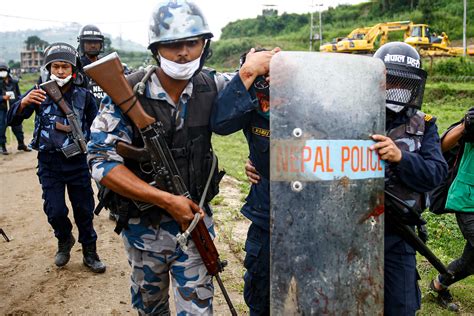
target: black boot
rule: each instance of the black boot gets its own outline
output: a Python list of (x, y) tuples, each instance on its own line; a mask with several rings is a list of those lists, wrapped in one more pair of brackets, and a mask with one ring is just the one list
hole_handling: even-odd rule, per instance
[(4, 155), (8, 155), (9, 154), (6, 148), (6, 145), (5, 144), (1, 144), (0, 147), (0, 153)]
[(19, 143), (17, 148), (18, 150), (22, 150), (26, 152), (31, 152), (31, 149), (26, 146), (22, 141), (21, 143)]
[(453, 302), (453, 298), (448, 288), (444, 288), (440, 290), (436, 289), (435, 285), (434, 284), (434, 280), (432, 280), (429, 286), (429, 289), (433, 292), (437, 294), (436, 299), (439, 305), (444, 308), (450, 311), (456, 312), (459, 311), (459, 306)]
[(69, 238), (69, 239), (61, 241), (60, 239), (58, 242), (58, 250), (55, 257), (55, 264), (59, 267), (61, 267), (65, 265), (69, 262), (70, 258), (70, 252), (72, 248), (75, 243), (75, 239), (73, 235), (71, 234)]
[(101, 273), (105, 272), (106, 268), (106, 267), (100, 260), (98, 254), (97, 256), (96, 247), (96, 242), (87, 245), (83, 245), (83, 261), (84, 265), (88, 267), (92, 272), (97, 273)]

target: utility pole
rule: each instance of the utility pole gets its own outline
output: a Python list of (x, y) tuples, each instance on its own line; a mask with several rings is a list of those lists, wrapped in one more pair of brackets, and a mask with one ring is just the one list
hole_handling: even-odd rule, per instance
[(322, 12), (322, 8), (324, 4), (320, 3), (318, 4), (314, 4), (314, 0), (311, 1), (310, 10), (310, 30), (309, 47), (309, 51), (313, 51), (313, 41), (315, 40), (316, 34), (314, 34), (314, 23), (313, 12), (315, 7), (319, 7), (318, 11), (319, 13), (319, 26), (318, 24), (319, 31), (318, 38), (320, 42), (320, 46), (322, 43), (322, 20), (321, 16)]
[(467, 44), (466, 40), (466, 36), (467, 18), (467, 0), (464, 0), (464, 6), (463, 23), (463, 56), (466, 57)]

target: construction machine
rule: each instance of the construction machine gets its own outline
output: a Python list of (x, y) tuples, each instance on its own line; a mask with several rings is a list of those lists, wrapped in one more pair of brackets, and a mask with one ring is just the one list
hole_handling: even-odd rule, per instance
[[(409, 36), (405, 39), (405, 43), (409, 44), (418, 50), (421, 56), (463, 56), (463, 47), (451, 47), (448, 35), (443, 31), (440, 36), (430, 30), (429, 26), (425, 24), (413, 24), (411, 28)], [(467, 55), (474, 55), (474, 48), (467, 48)]]
[(379, 47), (384, 44), (388, 41), (388, 33), (393, 32), (404, 31), (404, 39), (408, 37), (410, 33), (409, 32), (413, 22), (407, 21), (398, 21), (396, 22), (391, 22), (379, 23), (370, 28), (364, 36), (360, 39), (343, 39), (337, 43), (337, 52), (344, 53), (355, 53), (368, 54), (373, 53), (376, 49), (375, 44), (380, 37)]
[(371, 28), (372, 27), (360, 27), (362, 28), (357, 28), (353, 30), (345, 37), (340, 37), (334, 38), (331, 42), (327, 43), (324, 44), (319, 47), (319, 51), (322, 52), (336, 52), (337, 50), (337, 43), (341, 41), (342, 40), (359, 40), (363, 39), (363, 38)]

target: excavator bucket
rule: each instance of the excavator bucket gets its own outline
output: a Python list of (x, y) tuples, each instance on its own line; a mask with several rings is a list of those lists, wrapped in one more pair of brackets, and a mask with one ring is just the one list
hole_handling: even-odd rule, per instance
[(376, 153), (368, 148), (374, 143), (370, 138), (370, 134), (383, 134), (385, 130), (385, 69), (382, 61), (370, 57), (341, 54), (282, 52), (274, 56), (270, 64), (271, 172), (271, 315), (383, 315), (383, 227), (384, 165)]

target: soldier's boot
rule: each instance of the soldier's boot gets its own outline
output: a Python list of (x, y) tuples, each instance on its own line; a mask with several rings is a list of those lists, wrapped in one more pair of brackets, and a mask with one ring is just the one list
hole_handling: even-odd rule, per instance
[(0, 147), (0, 153), (4, 155), (8, 155), (9, 154), (6, 148), (6, 145), (5, 144), (1, 144)]
[(27, 152), (31, 152), (31, 149), (26, 146), (22, 141), (20, 144), (19, 142), (17, 149), (20, 150)]
[(58, 250), (55, 257), (55, 265), (59, 267), (61, 267), (65, 265), (69, 262), (70, 258), (70, 252), (72, 248), (75, 243), (75, 239), (73, 235), (71, 234), (69, 238), (66, 240), (59, 240), (58, 243)]
[(457, 304), (453, 303), (453, 298), (448, 288), (443, 288), (439, 290), (435, 287), (434, 280), (432, 280), (429, 286), (430, 290), (438, 295), (437, 296), (436, 298), (439, 305), (446, 309), (450, 311), (456, 312), (459, 310), (459, 306)]
[(104, 263), (101, 262), (97, 253), (96, 248), (96, 242), (87, 245), (83, 245), (83, 262), (85, 266), (89, 268), (92, 272), (97, 273), (102, 273), (106, 271), (106, 267)]

